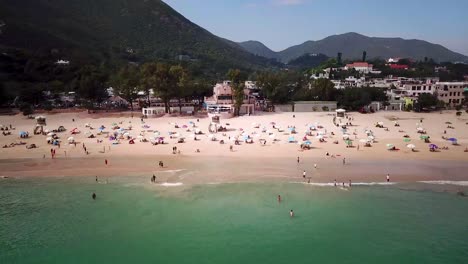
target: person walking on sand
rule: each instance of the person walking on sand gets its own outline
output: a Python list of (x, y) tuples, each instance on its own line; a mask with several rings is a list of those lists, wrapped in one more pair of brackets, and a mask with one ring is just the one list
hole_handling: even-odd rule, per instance
[(314, 169), (317, 169), (317, 164), (314, 164)]
[(390, 178), (389, 174), (387, 174), (386, 179), (387, 182), (390, 182)]
[(299, 165), (300, 161), (300, 157), (297, 157), (297, 162)]
[(346, 159), (344, 157), (343, 159), (343, 165), (347, 164), (346, 163)]
[(108, 161), (109, 160), (105, 159), (105, 165), (108, 165)]

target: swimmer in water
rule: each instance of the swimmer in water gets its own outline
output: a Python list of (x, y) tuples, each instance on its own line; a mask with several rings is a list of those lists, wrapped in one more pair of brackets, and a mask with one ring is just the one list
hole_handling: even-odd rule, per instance
[(92, 199), (95, 200), (96, 198), (96, 194), (94, 192), (92, 195)]
[(290, 217), (293, 218), (294, 217), (294, 213), (292, 209), (290, 211)]

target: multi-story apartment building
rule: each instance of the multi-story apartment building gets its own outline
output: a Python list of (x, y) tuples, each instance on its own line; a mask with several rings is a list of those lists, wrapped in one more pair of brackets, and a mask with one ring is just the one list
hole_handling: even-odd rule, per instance
[(454, 106), (460, 104), (464, 102), (464, 90), (468, 88), (468, 82), (438, 82), (436, 86), (436, 90), (439, 100), (443, 101), (450, 106)]
[[(204, 101), (205, 103), (205, 107), (209, 113), (234, 113), (234, 108), (235, 100), (233, 96), (233, 92), (230, 81), (223, 81), (225, 82), (216, 84), (213, 88), (213, 95), (210, 97), (205, 97)], [(250, 95), (250, 90), (246, 88), (244, 90), (244, 99), (240, 111), (241, 114), (253, 114), (255, 111), (255, 104), (256, 100), (255, 96)]]

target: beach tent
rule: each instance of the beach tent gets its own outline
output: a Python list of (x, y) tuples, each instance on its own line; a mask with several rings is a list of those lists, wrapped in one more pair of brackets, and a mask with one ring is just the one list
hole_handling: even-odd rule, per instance
[(413, 150), (416, 146), (413, 144), (409, 144), (408, 143), (407, 148), (409, 148)]
[(455, 138), (449, 138), (448, 141), (451, 141), (453, 145), (456, 145), (457, 143), (457, 139)]

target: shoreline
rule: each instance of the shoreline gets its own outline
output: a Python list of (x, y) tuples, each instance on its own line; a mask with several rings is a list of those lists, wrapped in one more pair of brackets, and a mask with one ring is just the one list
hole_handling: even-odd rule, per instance
[[(159, 180), (167, 183), (202, 184), (212, 183), (253, 182), (305, 182), (309, 179), (314, 183), (330, 183), (336, 179), (338, 183), (351, 181), (367, 183), (386, 181), (386, 175), (390, 174), (391, 182), (449, 181), (468, 181), (466, 173), (468, 169), (468, 163), (462, 161), (428, 160), (351, 160), (344, 166), (340, 159), (317, 159), (305, 158), (298, 164), (294, 159), (274, 158), (260, 158), (254, 159), (239, 157), (204, 157), (156, 156), (152, 157), (135, 155), (130, 157), (114, 157), (109, 160), (109, 165), (104, 165), (102, 158), (88, 157), (84, 158), (30, 159), (0, 159), (0, 176), (13, 178), (32, 177), (106, 177), (110, 178), (122, 176), (135, 177), (151, 177), (154, 173)], [(158, 168), (157, 163), (160, 159), (164, 161), (164, 168)], [(302, 175), (304, 169), (307, 173), (305, 181)], [(317, 169), (313, 168), (316, 163)], [(222, 164), (221, 168), (218, 164)]]

